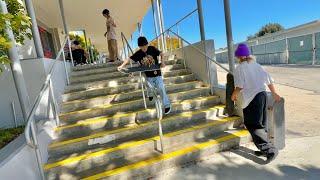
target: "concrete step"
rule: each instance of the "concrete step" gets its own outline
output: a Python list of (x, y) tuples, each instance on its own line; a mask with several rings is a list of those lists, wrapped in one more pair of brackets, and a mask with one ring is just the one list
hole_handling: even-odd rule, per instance
[[(109, 104), (99, 106), (89, 109), (87, 109), (60, 114), (60, 120), (64, 121), (66, 120), (75, 119), (79, 120), (108, 114), (112, 114), (122, 112), (134, 111), (136, 109), (143, 108), (144, 106), (144, 102), (142, 98), (139, 98), (141, 99), (121, 103)], [(169, 98), (172, 102), (177, 102), (193, 98), (204, 96), (208, 96), (210, 92), (210, 88), (204, 87), (206, 88), (198, 88), (193, 90), (183, 91), (181, 92), (168, 94)], [(155, 103), (146, 100), (148, 107), (153, 107), (151, 106)]]
[[(124, 74), (117, 71), (114, 72), (98, 74), (82, 76), (74, 76), (70, 78), (70, 82), (71, 84), (75, 84), (89, 82), (96, 81), (107, 80), (124, 77), (128, 76), (128, 74)], [(188, 72), (190, 73), (190, 71), (188, 71), (184, 70), (183, 67), (183, 65), (179, 64), (176, 64), (172, 65), (168, 65), (164, 68), (163, 69), (163, 74), (170, 73), (174, 75), (175, 75), (173, 69), (174, 70), (181, 70), (175, 73), (179, 72), (181, 73), (176, 75), (184, 75), (180, 72), (185, 72), (185, 74)], [(136, 73), (135, 75), (137, 76), (140, 75)], [(181, 71), (182, 69), (185, 71)], [(173, 71), (173, 72), (169, 72), (169, 71)]]
[[(90, 149), (94, 149), (99, 147), (102, 145), (109, 145), (116, 144), (127, 141), (135, 139), (140, 139), (144, 137), (150, 137), (154, 136), (158, 134), (158, 119), (147, 120), (135, 125), (117, 128), (109, 129), (102, 128), (98, 130), (91, 130), (88, 128), (85, 130), (79, 132), (66, 135), (67, 134), (61, 134), (58, 139), (49, 145), (50, 156), (66, 155), (77, 152), (86, 151)], [(213, 119), (217, 118), (218, 108), (208, 108), (195, 111), (189, 111), (175, 114), (165, 117), (161, 122), (164, 132), (172, 132), (172, 131), (205, 123), (207, 119)]]
[[(103, 73), (107, 73), (116, 72), (117, 70), (117, 66), (106, 66), (106, 67), (90, 69), (86, 70), (76, 71), (71, 72), (71, 77), (76, 77), (83, 76), (94, 75)], [(166, 65), (183, 64), (181, 62), (181, 60), (170, 60), (172, 61), (168, 61), (167, 60)], [(130, 67), (130, 65), (126, 66), (129, 67)]]
[[(127, 92), (123, 93), (115, 94), (104, 96), (100, 96), (93, 98), (77, 100), (65, 102), (62, 104), (60, 112), (64, 113), (67, 112), (85, 109), (96, 107), (105, 104), (117, 103), (125, 101), (133, 100), (135, 99), (142, 98), (142, 92), (141, 90), (137, 90), (135, 91)], [(198, 81), (192, 81), (190, 82), (178, 84), (170, 85), (166, 87), (167, 93), (177, 92), (189, 90), (196, 88), (205, 87), (205, 86), (202, 82)]]
[[(59, 135), (59, 137), (63, 139), (68, 138), (73, 138), (80, 137), (84, 135), (89, 135), (95, 132), (103, 131), (107, 130), (111, 130), (119, 128), (134, 126), (138, 124), (142, 124), (153, 120), (157, 118), (155, 109), (140, 110), (133, 112), (126, 113), (118, 115), (101, 117), (83, 120), (75, 123), (63, 125), (59, 127), (55, 128), (55, 133)], [(198, 115), (204, 112), (208, 113), (204, 116), (208, 118), (214, 118), (222, 115), (226, 108), (222, 105), (217, 105), (213, 106), (205, 106), (200, 108), (202, 109), (198, 109), (192, 110), (198, 113), (194, 113), (191, 115)], [(173, 116), (182, 115), (186, 116), (191, 113), (190, 110), (183, 110), (181, 111), (175, 111), (166, 116), (167, 118)], [(194, 116), (195, 118), (198, 116)]]
[(75, 71), (84, 71), (94, 69), (106, 68), (111, 67), (115, 67), (119, 66), (122, 62), (118, 61), (116, 62), (111, 63), (107, 62), (109, 63), (96, 64), (92, 65), (94, 64), (87, 64), (85, 65), (72, 67), (72, 69), (70, 70)]
[[(114, 148), (105, 149), (96, 152), (84, 154), (77, 156), (68, 158), (49, 164), (45, 166), (47, 176), (49, 180), (54, 179), (71, 179), (69, 180), (78, 179), (147, 179), (157, 174), (161, 173), (161, 171), (169, 168), (173, 168), (185, 165), (185, 164), (197, 162), (201, 160), (206, 159), (215, 153), (239, 146), (239, 144), (246, 143), (250, 140), (249, 133), (245, 130), (238, 129), (238, 130), (227, 131), (224, 133), (207, 136), (203, 136), (201, 132), (197, 133), (188, 132), (182, 133), (174, 133), (166, 137), (165, 140), (178, 143), (181, 138), (182, 142), (192, 139), (193, 142), (186, 143), (182, 146), (168, 151), (163, 154), (155, 151), (155, 141), (158, 141), (158, 136), (150, 140), (130, 142), (119, 145)], [(144, 148), (144, 152), (140, 150)]]
[[(125, 77), (127, 78), (108, 81), (95, 82), (95, 85), (89, 86), (89, 88), (81, 91), (76, 91), (68, 93), (62, 95), (62, 101), (64, 102), (82, 99), (92, 98), (100, 96), (107, 95), (116, 94), (130, 91), (134, 91), (140, 89), (139, 79), (137, 78)], [(193, 74), (188, 74), (188, 75), (169, 77), (164, 78), (164, 82), (166, 85), (183, 83), (197, 80)], [(82, 89), (87, 85), (82, 85), (83, 86), (79, 89)]]

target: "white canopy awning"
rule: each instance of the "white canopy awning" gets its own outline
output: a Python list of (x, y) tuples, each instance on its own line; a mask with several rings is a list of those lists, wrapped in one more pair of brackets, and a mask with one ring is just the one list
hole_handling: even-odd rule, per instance
[[(102, 15), (102, 11), (106, 8), (110, 10), (110, 12), (117, 24), (118, 40), (121, 40), (120, 32), (123, 32), (128, 38), (135, 30), (139, 21), (140, 23), (151, 5), (151, 0), (63, 0), (66, 20), (68, 25), (69, 31), (85, 29), (88, 37), (90, 37), (92, 42), (100, 51), (107, 52), (107, 47), (106, 38), (102, 35), (106, 32), (105, 19)], [(59, 0), (33, 0), (35, 10), (37, 18), (42, 22), (51, 27), (63, 28), (59, 7)], [(121, 47), (121, 41), (118, 41), (119, 46)]]

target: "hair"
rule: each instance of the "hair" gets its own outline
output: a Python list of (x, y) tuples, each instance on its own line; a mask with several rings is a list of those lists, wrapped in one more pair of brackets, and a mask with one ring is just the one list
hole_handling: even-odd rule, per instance
[(148, 39), (147, 41), (146, 37), (142, 36), (138, 38), (138, 46), (143, 46), (148, 45)]
[(104, 9), (102, 12), (103, 15), (109, 15), (110, 11), (108, 9)]
[(236, 57), (239, 59), (240, 63), (245, 61), (249, 62), (247, 61), (255, 60), (255, 56), (251, 55), (250, 56), (242, 57)]
[(75, 45), (80, 45), (80, 42), (76, 40), (72, 43)]

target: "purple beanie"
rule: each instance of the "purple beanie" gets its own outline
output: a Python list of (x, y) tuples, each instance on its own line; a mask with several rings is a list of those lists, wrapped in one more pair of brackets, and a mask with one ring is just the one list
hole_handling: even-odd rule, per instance
[(235, 56), (238, 57), (243, 57), (243, 56), (245, 57), (250, 56), (250, 51), (247, 45), (243, 43), (240, 43), (237, 48), (235, 52)]

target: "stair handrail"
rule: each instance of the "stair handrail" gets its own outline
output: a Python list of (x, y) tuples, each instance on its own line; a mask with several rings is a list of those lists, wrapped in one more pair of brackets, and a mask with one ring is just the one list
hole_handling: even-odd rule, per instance
[(68, 72), (66, 66), (66, 59), (64, 51), (65, 46), (68, 41), (68, 37), (66, 37), (58, 53), (54, 62), (51, 66), (48, 74), (44, 83), (41, 88), (40, 93), (38, 94), (30, 112), (27, 119), (27, 123), (24, 130), (26, 142), (28, 146), (29, 146), (35, 150), (38, 167), (41, 175), (41, 178), (44, 180), (45, 178), (44, 172), (42, 166), (41, 153), (39, 147), (37, 135), (37, 130), (35, 121), (34, 116), (36, 111), (40, 104), (40, 102), (44, 95), (48, 88), (49, 90), (49, 102), (52, 107), (53, 113), (55, 120), (57, 126), (59, 126), (59, 118), (57, 104), (54, 94), (52, 82), (52, 75), (55, 69), (57, 62), (61, 55), (63, 56), (64, 66), (66, 74), (67, 80), (68, 85), (69, 83), (69, 77)]
[[(139, 72), (140, 81), (142, 93), (144, 101), (145, 107), (147, 109), (146, 103), (146, 99), (144, 89), (144, 83), (153, 95), (154, 99), (155, 99), (154, 101), (156, 109), (158, 121), (158, 125), (160, 141), (161, 153), (165, 152), (164, 151), (163, 142), (163, 134), (161, 120), (162, 122), (163, 114), (162, 105), (161, 101), (158, 96), (157, 89), (149, 82), (148, 82), (142, 74), (142, 72)], [(121, 32), (122, 39), (125, 41), (123, 41), (126, 45), (128, 50), (132, 54), (134, 53), (124, 34), (124, 33)], [(128, 56), (129, 56), (129, 52), (128, 51)], [(131, 66), (132, 68), (132, 63)]]

